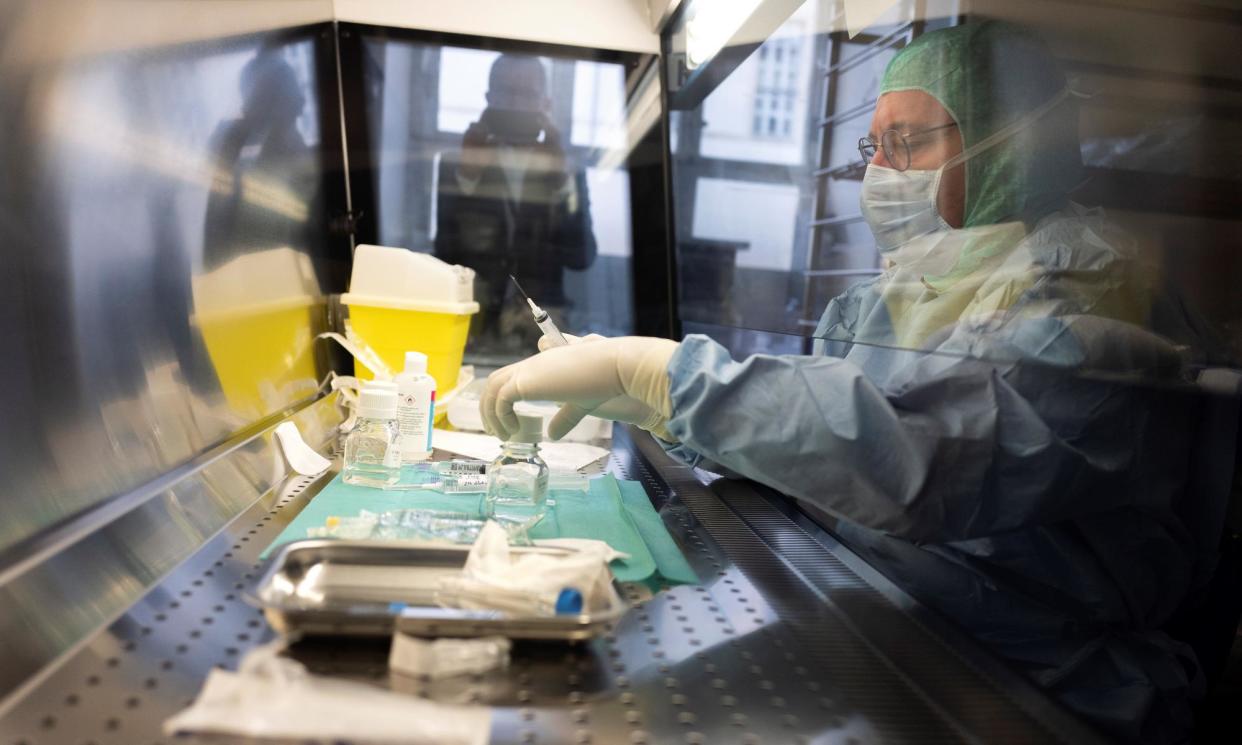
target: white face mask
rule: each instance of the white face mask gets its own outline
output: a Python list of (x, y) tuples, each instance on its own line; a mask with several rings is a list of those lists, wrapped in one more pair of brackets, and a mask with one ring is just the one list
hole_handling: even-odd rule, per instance
[(951, 226), (941, 216), (937, 207), (938, 190), (946, 164), (935, 170), (912, 170), (900, 171), (872, 163), (867, 166), (862, 186), (860, 201), (863, 216), (873, 232), (880, 252), (887, 253), (917, 238), (936, 232), (950, 230)]

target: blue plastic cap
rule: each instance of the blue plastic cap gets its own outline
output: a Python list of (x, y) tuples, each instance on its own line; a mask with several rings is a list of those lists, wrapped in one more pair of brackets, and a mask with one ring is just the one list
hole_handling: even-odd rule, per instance
[(574, 588), (565, 588), (559, 592), (555, 605), (555, 611), (557, 615), (576, 615), (581, 613), (583, 608), (584, 602), (582, 594)]

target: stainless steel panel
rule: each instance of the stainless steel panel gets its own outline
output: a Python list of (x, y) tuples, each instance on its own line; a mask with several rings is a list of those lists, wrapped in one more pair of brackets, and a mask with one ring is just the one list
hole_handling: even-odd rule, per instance
[[(133, 492), (104, 507), (121, 512), (117, 515), (91, 513), (83, 517), (84, 528), (51, 534), (21, 544), (26, 561), (6, 568), (0, 579), (0, 654), (0, 710), (11, 693), (37, 683), (39, 672), (101, 626), (117, 616), (206, 541), (286, 477), (287, 467), (271, 432), (277, 422), (273, 420), (267, 427), (227, 442), (200, 457), (170, 485), (162, 482)], [(302, 409), (291, 417), (310, 444), (334, 443), (340, 416), (334, 395)]]
[[(367, 681), (413, 695), (492, 705), (494, 743), (599, 743), (1098, 742), (1096, 735), (975, 647), (941, 634), (916, 604), (837, 545), (824, 544), (756, 492), (736, 483), (724, 492), (684, 467), (672, 465), (654, 443), (632, 442), (621, 432), (608, 467), (615, 474), (641, 480), (703, 583), (650, 593), (627, 587), (631, 609), (601, 638), (577, 645), (518, 643), (508, 670), (434, 683), (387, 672), (387, 642), (303, 641), (289, 652), (314, 672)], [(268, 494), (57, 669), (0, 717), (0, 745), (161, 743), (160, 722), (190, 702), (212, 666), (234, 668), (245, 651), (273, 637), (261, 615), (240, 597), (262, 568), (259, 556), (327, 477), (315, 481), (293, 478)], [(926, 657), (908, 669), (911, 651)]]
[[(264, 419), (315, 399), (324, 367), (315, 354), (313, 335), (325, 325), (324, 292), (333, 290), (334, 245), (327, 231), (328, 122), (338, 115), (335, 95), (322, 103), (317, 70), (334, 51), (329, 0), (240, 3), (21, 0), (0, 5), (0, 256), (0, 284), (7, 310), (0, 314), (0, 337), (8, 347), (0, 362), (0, 408), (7, 418), (0, 436), (0, 608), (0, 698), (8, 695), (121, 611), (284, 475), (285, 466), (266, 438)], [(322, 442), (332, 425), (319, 408), (297, 415), (313, 442)]]
[(0, 284), (6, 310), (0, 314), (0, 408), (6, 419), (0, 435), (0, 471), (6, 476), (0, 503), (0, 567), (12, 565), (17, 543), (182, 466), (269, 414), (314, 395), (324, 368), (316, 362), (313, 334), (325, 324), (324, 299), (334, 249), (325, 230), (323, 122), (337, 104), (318, 100), (317, 58), (333, 49), (330, 29), (299, 25), (332, 19), (329, 0), (239, 3), (16, 0), (0, 6)]

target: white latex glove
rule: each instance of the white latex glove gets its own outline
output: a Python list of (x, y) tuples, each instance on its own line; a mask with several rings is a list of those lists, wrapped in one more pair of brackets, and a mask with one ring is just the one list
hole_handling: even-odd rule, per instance
[[(672, 442), (676, 439), (666, 430), (667, 418), (644, 403), (626, 395), (621, 395), (599, 405), (590, 415), (614, 421), (633, 423), (667, 441)], [(569, 334), (562, 334), (570, 345), (600, 341), (608, 338), (598, 334), (590, 334), (580, 337)], [(556, 347), (551, 337), (544, 335), (539, 338), (538, 343), (539, 350), (543, 352)]]
[(659, 435), (664, 423), (672, 414), (667, 366), (679, 343), (670, 340), (644, 337), (620, 337), (572, 342), (567, 346), (554, 347), (491, 374), (479, 405), (486, 432), (504, 440), (517, 431), (518, 424), (512, 405), (521, 400), (552, 400), (564, 404), (548, 425), (548, 434), (554, 440), (564, 436), (588, 414), (634, 424)]
[[(592, 333), (581, 337), (561, 332), (562, 335), (570, 345), (586, 342), (591, 342), (603, 340), (607, 338), (601, 335)], [(541, 335), (537, 343), (539, 351), (543, 352), (556, 347), (552, 338), (546, 335)]]

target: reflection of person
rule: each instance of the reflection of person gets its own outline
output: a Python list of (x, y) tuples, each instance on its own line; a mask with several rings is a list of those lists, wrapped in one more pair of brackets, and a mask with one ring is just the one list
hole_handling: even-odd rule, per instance
[[(550, 433), (557, 437), (587, 412), (631, 422), (659, 434), (672, 454), (691, 463), (711, 462), (817, 505), (839, 519), (837, 530), (871, 563), (970, 631), (1053, 695), (1114, 736), (1127, 741), (1166, 742), (1185, 738), (1192, 723), (1188, 699), (1201, 684), (1193, 651), (1159, 630), (1207, 570), (1214, 545), (1197, 545), (1192, 536), (1214, 534), (1187, 485), (1193, 410), (1184, 405), (1183, 356), (1170, 342), (1194, 340), (1148, 289), (1124, 236), (1098, 213), (1067, 201), (1080, 171), (1075, 106), (1052, 59), (1038, 42), (1015, 28), (986, 21), (930, 33), (905, 48), (888, 66), (864, 155), (871, 158), (862, 189), (863, 209), (886, 260), (887, 271), (830, 302), (817, 331), (817, 356), (753, 356), (739, 363), (707, 337), (691, 335), (681, 342), (633, 337), (587, 340), (547, 351), (492, 374), (481, 407), (489, 430), (504, 437), (515, 428), (512, 405), (523, 398), (566, 402)], [(1161, 380), (1166, 387), (1135, 385), (1134, 378)]]
[(215, 181), (207, 206), (204, 233), (204, 266), (210, 270), (248, 251), (290, 246), (313, 252), (323, 237), (319, 218), (323, 212), (314, 204), (319, 194), (319, 174), (314, 151), (306, 144), (296, 124), (306, 102), (293, 68), (275, 51), (263, 51), (244, 66), (241, 77), (242, 109), (240, 118), (223, 122), (212, 136), (210, 145), (216, 170)]
[(435, 251), (439, 258), (474, 269), (477, 273), (476, 298), (481, 307), (476, 329), (482, 348), (528, 349), (539, 335), (524, 304), (505, 300), (511, 289), (508, 275), (513, 274), (529, 294), (555, 317), (567, 306), (562, 269), (588, 269), (596, 255), (584, 172), (570, 170), (560, 135), (547, 116), (550, 108), (543, 66), (537, 58), (505, 54), (491, 65), (486, 110), (465, 131), (460, 154), (444, 157), (440, 168)]

